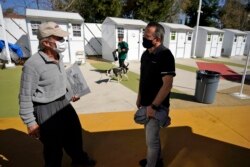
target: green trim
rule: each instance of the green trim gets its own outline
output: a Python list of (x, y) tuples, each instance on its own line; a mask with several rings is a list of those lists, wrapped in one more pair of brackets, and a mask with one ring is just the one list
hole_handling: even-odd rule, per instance
[(175, 66), (176, 64), (176, 68), (184, 70), (191, 72), (195, 72), (199, 69), (195, 67), (194, 67), (181, 64), (177, 64), (176, 62)]

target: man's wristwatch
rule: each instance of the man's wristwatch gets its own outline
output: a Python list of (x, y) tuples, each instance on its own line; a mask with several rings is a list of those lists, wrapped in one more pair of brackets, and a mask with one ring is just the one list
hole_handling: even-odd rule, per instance
[(151, 104), (152, 109), (156, 110), (160, 109), (158, 108), (160, 107), (153, 104)]

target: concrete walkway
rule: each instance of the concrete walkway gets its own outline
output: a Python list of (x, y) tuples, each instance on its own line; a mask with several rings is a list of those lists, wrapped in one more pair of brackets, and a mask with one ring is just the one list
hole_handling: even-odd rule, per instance
[(78, 113), (90, 113), (111, 112), (128, 111), (135, 110), (136, 108), (135, 102), (137, 97), (136, 93), (128, 89), (122, 85), (115, 81), (108, 82), (108, 78), (105, 74), (95, 70), (89, 63), (87, 63), (81, 66), (80, 66), (83, 74), (86, 80), (91, 91), (92, 92), (82, 97), (81, 98), (78, 102), (74, 103), (73, 104)]

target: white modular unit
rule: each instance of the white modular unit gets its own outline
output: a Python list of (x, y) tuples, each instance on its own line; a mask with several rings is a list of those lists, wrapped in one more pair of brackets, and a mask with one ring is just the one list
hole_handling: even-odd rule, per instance
[(189, 58), (191, 57), (192, 39), (193, 28), (187, 26), (182, 24), (177, 24), (161, 22), (160, 24), (164, 27), (165, 30), (164, 43), (165, 46), (170, 49), (175, 58)]
[(140, 58), (142, 54), (145, 49), (143, 48), (142, 43), (143, 30), (146, 26), (147, 25), (144, 21), (133, 19), (128, 19), (111, 17), (107, 17), (102, 24), (102, 57), (107, 60), (114, 61), (112, 54), (112, 53), (118, 46), (118, 34), (122, 34), (124, 37), (124, 41), (128, 43), (129, 48), (127, 56), (127, 60), (140, 60)]
[(231, 29), (224, 29), (225, 33), (224, 41), (223, 44), (222, 49), (223, 47), (223, 51), (222, 55), (230, 57), (233, 56), (238, 56), (243, 55), (246, 43), (247, 37), (247, 33), (244, 32), (239, 30)]
[[(223, 39), (224, 35), (224, 31), (221, 30), (216, 28), (212, 27), (199, 26), (197, 40), (195, 54), (196, 57), (220, 57), (221, 55)], [(196, 28), (195, 26), (195, 30), (194, 35), (196, 32)]]
[(102, 55), (102, 26), (101, 24), (93, 23), (85, 23), (84, 26), (84, 31), (85, 51), (86, 55)]
[(244, 51), (244, 55), (248, 55), (250, 50), (250, 31), (246, 31), (247, 35), (245, 47)]
[(84, 63), (85, 59), (85, 55), (83, 54), (81, 55), (82, 57), (77, 56), (77, 53), (81, 52), (84, 53), (84, 33), (83, 29), (84, 19), (77, 13), (66, 12), (52, 11), (40, 10), (30, 9), (26, 9), (26, 15), (27, 27), (29, 36), (31, 52), (33, 54), (37, 52), (38, 50), (38, 43), (37, 34), (38, 26), (43, 22), (52, 21), (57, 23), (61, 28), (70, 33), (71, 34), (67, 37), (65, 39), (68, 45), (68, 49), (62, 54), (64, 55), (63, 62), (72, 64), (81, 59), (82, 63)]
[[(7, 41), (12, 44), (16, 44), (20, 46), (23, 52), (23, 56), (26, 57), (30, 57), (30, 51), (28, 39), (27, 32), (26, 20), (24, 16), (15, 14), (6, 14), (8, 15), (4, 15), (5, 27), (6, 31)], [(2, 33), (0, 33), (0, 39), (4, 39)], [(0, 32), (2, 32), (2, 26), (0, 26)]]

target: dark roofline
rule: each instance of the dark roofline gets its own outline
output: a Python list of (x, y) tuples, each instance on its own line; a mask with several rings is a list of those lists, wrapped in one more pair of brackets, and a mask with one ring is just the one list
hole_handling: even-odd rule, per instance
[(21, 19), (25, 19), (26, 18), (25, 15), (21, 15), (14, 13), (5, 13), (4, 11), (3, 16), (5, 18), (12, 18)]

